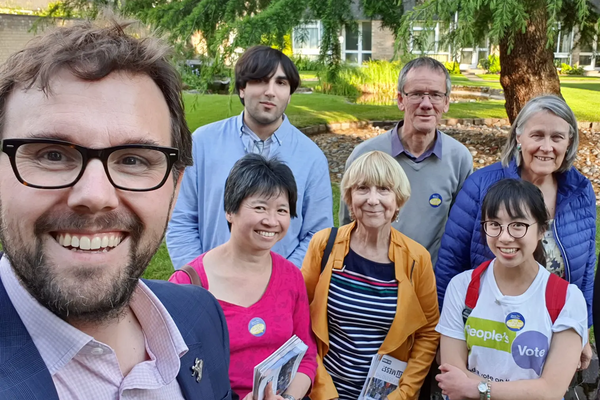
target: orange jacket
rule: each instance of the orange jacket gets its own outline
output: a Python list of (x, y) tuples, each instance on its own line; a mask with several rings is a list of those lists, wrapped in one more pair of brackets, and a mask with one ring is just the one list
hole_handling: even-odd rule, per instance
[[(439, 317), (435, 278), (429, 254), (424, 247), (396, 230), (392, 227), (389, 252), (388, 256), (395, 266), (395, 275), (398, 282), (398, 298), (396, 315), (388, 333), (378, 352), (380, 354), (388, 354), (408, 364), (397, 389), (388, 396), (389, 400), (408, 400), (417, 399), (419, 391), (428, 372), (438, 347), (439, 335), (435, 330)], [(302, 272), (307, 288), (311, 314), (312, 329), (316, 336), (318, 353), (317, 358), (318, 364), (317, 373), (310, 395), (311, 400), (331, 400), (339, 396), (330, 376), (323, 366), (323, 358), (329, 349), (329, 342), (327, 312), (327, 301), (332, 269), (342, 269), (344, 259), (349, 251), (351, 233), (355, 226), (355, 222), (339, 228), (336, 240), (324, 270), (321, 275), (321, 260), (331, 229), (322, 230), (314, 235), (309, 245), (302, 267)]]

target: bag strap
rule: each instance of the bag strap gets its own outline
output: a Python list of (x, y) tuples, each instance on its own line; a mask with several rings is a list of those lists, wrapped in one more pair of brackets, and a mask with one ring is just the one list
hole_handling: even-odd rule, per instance
[(327, 244), (324, 250), (323, 256), (321, 262), (321, 274), (323, 271), (327, 263), (337, 235), (338, 228), (336, 227), (332, 227), (330, 233)]
[(187, 274), (190, 279), (191, 283), (196, 286), (203, 287), (201, 280), (197, 272), (191, 265), (187, 264), (186, 264), (179, 270)]
[[(545, 293), (546, 306), (552, 322), (554, 324), (565, 304), (568, 287), (568, 282), (554, 274), (550, 274)], [(481, 275), (487, 268), (491, 261), (486, 261), (479, 266), (473, 271), (467, 291), (465, 302), (465, 308), (463, 311), (463, 319), (465, 323), (469, 315), (476, 305), (479, 295), (479, 291), (481, 283)]]
[(463, 311), (463, 319), (465, 323), (470, 314), (475, 307), (477, 303), (479, 295), (479, 291), (481, 283), (481, 276), (483, 272), (487, 269), (491, 262), (491, 260), (484, 262), (476, 268), (473, 272), (471, 276), (471, 280), (468, 287), (465, 300), (465, 308)]
[(568, 282), (554, 274), (551, 273), (547, 283), (545, 296), (546, 298), (546, 306), (552, 322), (554, 324), (565, 304), (568, 287)]
[(482, 273), (486, 270), (491, 262), (491, 261), (486, 261), (480, 265), (473, 271), (470, 282), (468, 287), (465, 301), (465, 305), (473, 309), (476, 305), (479, 295), (479, 291), (481, 283), (481, 277)]

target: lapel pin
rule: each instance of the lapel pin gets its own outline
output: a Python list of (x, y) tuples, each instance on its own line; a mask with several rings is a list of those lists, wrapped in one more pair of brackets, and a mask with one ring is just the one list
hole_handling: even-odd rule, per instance
[(194, 364), (191, 368), (193, 377), (196, 377), (196, 382), (200, 382), (202, 376), (203, 360), (196, 358)]

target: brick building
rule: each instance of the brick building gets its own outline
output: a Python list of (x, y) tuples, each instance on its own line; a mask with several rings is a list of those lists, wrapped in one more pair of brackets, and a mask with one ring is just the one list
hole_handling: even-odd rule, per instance
[[(36, 34), (32, 29), (35, 23), (38, 18), (35, 14), (47, 7), (51, 0), (0, 0), (0, 64), (4, 62), (8, 57), (11, 54), (22, 49), (28, 41), (32, 39)], [(45, 29), (40, 25), (40, 30)]]

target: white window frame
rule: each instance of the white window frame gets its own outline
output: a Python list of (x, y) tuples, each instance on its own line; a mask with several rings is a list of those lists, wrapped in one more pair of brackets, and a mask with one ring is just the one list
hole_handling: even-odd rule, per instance
[[(486, 46), (484, 47), (474, 46), (476, 47), (460, 48), (461, 57), (461, 61), (458, 67), (462, 70), (466, 69), (477, 68), (479, 61), (479, 51), (485, 51), (489, 57), (490, 51), (489, 38), (486, 37), (485, 42)], [(462, 57), (462, 51), (468, 51), (472, 52), (471, 63), (467, 63), (463, 62)]]
[[(309, 21), (297, 27), (292, 30), (292, 51), (294, 55), (306, 56), (313, 57), (318, 57), (320, 53), (320, 47), (323, 30), (322, 24), (320, 20), (313, 21)], [(313, 29), (317, 27), (317, 35), (318, 45), (316, 49), (309, 49), (296, 47), (296, 42), (295, 38), (297, 33), (295, 32), (300, 29)]]
[[(357, 54), (357, 63), (351, 63), (357, 65), (362, 65), (363, 61), (363, 54), (369, 54), (371, 55), (370, 59), (373, 60), (373, 24), (372, 20), (357, 20), (358, 38), (358, 45), (357, 50), (346, 50), (346, 26), (342, 27), (342, 32), (343, 42), (341, 43), (342, 51), (342, 59), (345, 60), (347, 59), (347, 54)], [(363, 50), (362, 45), (363, 30), (362, 26), (363, 22), (367, 22), (371, 23), (371, 50)]]
[(598, 52), (600, 49), (598, 45), (598, 37), (596, 34), (592, 43), (592, 52), (580, 52), (578, 57), (585, 56), (591, 56), (591, 63), (584, 66), (579, 61), (579, 66), (583, 66), (585, 71), (589, 71), (600, 70), (600, 67), (595, 67), (596, 63), (596, 60), (600, 59), (600, 55)]
[(568, 48), (566, 52), (564, 48), (561, 52), (560, 45), (565, 34), (562, 29), (560, 22), (558, 25), (558, 32), (557, 39), (555, 44), (554, 53), (554, 59), (563, 59), (568, 58), (568, 64), (572, 66), (572, 53), (574, 41), (574, 33), (572, 29), (568, 33), (569, 36), (568, 41)]
[(446, 49), (442, 49), (440, 45), (441, 34), (440, 31), (440, 22), (438, 21), (433, 29), (434, 33), (434, 49), (422, 52), (414, 47), (412, 32), (419, 31), (424, 31), (432, 29), (420, 26), (411, 28), (411, 35), (409, 47), (411, 53), (416, 54), (423, 54), (431, 56), (436, 56), (434, 55), (442, 56), (446, 56), (448, 61), (452, 60), (450, 48)]

